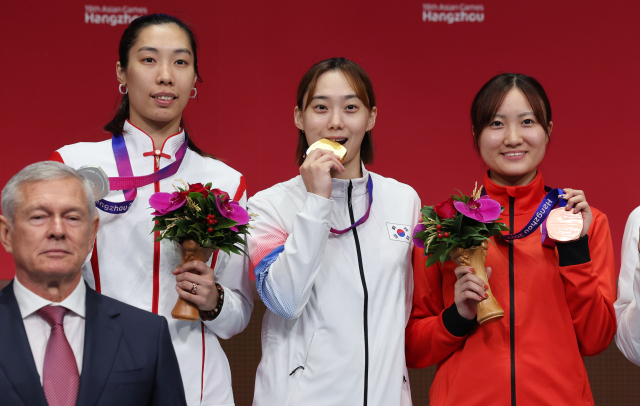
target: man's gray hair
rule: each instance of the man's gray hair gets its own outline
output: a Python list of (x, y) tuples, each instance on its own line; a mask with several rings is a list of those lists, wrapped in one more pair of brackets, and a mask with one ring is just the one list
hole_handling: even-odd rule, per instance
[(96, 211), (93, 194), (93, 190), (89, 181), (82, 175), (72, 168), (59, 162), (51, 161), (43, 161), (29, 165), (12, 177), (2, 190), (1, 203), (2, 214), (7, 218), (12, 226), (13, 226), (16, 213), (22, 197), (19, 193), (21, 186), (26, 183), (54, 180), (68, 178), (74, 178), (80, 181), (84, 188), (88, 208), (91, 219)]

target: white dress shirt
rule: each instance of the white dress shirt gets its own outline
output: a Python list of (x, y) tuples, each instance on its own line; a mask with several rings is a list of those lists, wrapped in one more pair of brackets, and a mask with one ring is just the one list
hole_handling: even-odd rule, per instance
[(77, 362), (79, 374), (81, 374), (85, 329), (85, 311), (86, 287), (82, 278), (72, 293), (60, 303), (55, 303), (45, 299), (34, 293), (21, 284), (16, 276), (13, 282), (14, 293), (19, 307), (30, 346), (39, 376), (42, 385), (43, 367), (46, 349), (51, 330), (51, 326), (35, 312), (48, 305), (62, 306), (70, 310), (64, 318), (63, 325), (65, 335), (71, 347)]

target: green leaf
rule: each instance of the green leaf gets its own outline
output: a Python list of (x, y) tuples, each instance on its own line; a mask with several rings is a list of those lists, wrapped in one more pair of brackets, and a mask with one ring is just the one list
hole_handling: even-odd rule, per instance
[(175, 222), (176, 226), (180, 229), (180, 231), (187, 233), (189, 232), (189, 226), (194, 223), (193, 222), (189, 220), (185, 219), (181, 220), (179, 220)]
[(213, 226), (214, 230), (224, 229), (229, 228), (237, 224), (237, 222), (233, 220), (220, 216), (216, 217), (217, 223)]
[(439, 261), (439, 257), (434, 255), (432, 255), (428, 257), (426, 261), (425, 267), (428, 268), (435, 264)]
[(206, 198), (205, 200), (203, 196), (198, 193), (192, 193), (195, 195), (200, 195), (200, 197), (196, 197), (194, 198), (197, 204), (197, 205), (203, 210), (197, 213), (203, 213), (203, 214), (206, 218), (206, 216), (207, 215), (202, 212), (207, 211), (207, 207)]
[(464, 216), (460, 214), (457, 214), (454, 221), (454, 233), (459, 234), (460, 234), (461, 230), (461, 227), (463, 219)]
[(167, 227), (166, 225), (162, 224), (158, 224), (154, 227), (153, 228), (151, 232), (153, 232), (152, 233), (156, 231), (162, 231), (166, 229)]
[(439, 257), (445, 253), (447, 248), (447, 244), (443, 243), (438, 243), (433, 253), (434, 256)]
[(476, 231), (471, 227), (467, 226), (462, 227), (461, 238), (464, 240), (474, 236), (476, 236), (478, 235)]
[(428, 218), (433, 219), (435, 214), (435, 211), (433, 210), (433, 206), (425, 206), (421, 209), (421, 213)]
[(448, 258), (448, 256), (446, 250), (440, 254), (439, 259), (441, 263), (441, 264), (445, 265), (444, 264)]
[(446, 259), (450, 259), (449, 256), (450, 252), (455, 248), (459, 246), (461, 244), (458, 242), (455, 243), (450, 245), (445, 252), (448, 258)]

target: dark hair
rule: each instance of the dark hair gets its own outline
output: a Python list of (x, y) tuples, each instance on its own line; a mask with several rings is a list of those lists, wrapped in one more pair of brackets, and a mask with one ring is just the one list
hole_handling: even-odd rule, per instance
[[(189, 27), (184, 23), (175, 17), (164, 14), (151, 14), (139, 17), (133, 20), (125, 30), (121, 38), (118, 51), (120, 64), (123, 69), (127, 68), (129, 60), (129, 52), (137, 40), (139, 35), (142, 30), (152, 25), (175, 24), (187, 34), (193, 54), (194, 65), (194, 70), (199, 82), (203, 82), (199, 74), (197, 61), (197, 45), (195, 36)], [(107, 132), (118, 135), (122, 133), (124, 124), (129, 117), (130, 111), (128, 94), (125, 94), (118, 105), (113, 118), (102, 128)], [(205, 157), (216, 158), (205, 152), (199, 148), (193, 143), (191, 134), (189, 140), (188, 147), (201, 156)], [(183, 119), (179, 125), (184, 128), (187, 126)]]
[(485, 84), (476, 95), (472, 104), (471, 111), (471, 118), (473, 129), (474, 147), (479, 153), (479, 138), (483, 130), (490, 125), (507, 94), (510, 90), (517, 87), (524, 94), (530, 105), (537, 120), (543, 127), (549, 137), (549, 125), (552, 119), (552, 112), (549, 100), (543, 88), (537, 80), (532, 77), (521, 74), (504, 73), (494, 77)]
[[(339, 71), (344, 74), (347, 80), (356, 93), (358, 97), (369, 111), (376, 106), (376, 102), (372, 84), (370, 79), (366, 72), (357, 64), (344, 58), (332, 58), (320, 62), (312, 66), (305, 74), (302, 78), (298, 87), (296, 100), (298, 108), (302, 113), (308, 107), (312, 100), (312, 97), (308, 97), (305, 105), (303, 107), (303, 100), (305, 94), (313, 95), (317, 81), (320, 76), (328, 71)], [(364, 164), (369, 164), (373, 162), (374, 156), (374, 149), (371, 131), (367, 131), (361, 143), (360, 154), (361, 159)], [(304, 161), (303, 155), (304, 155), (309, 146), (303, 131), (299, 129), (299, 136), (295, 159), (296, 165), (301, 165)]]

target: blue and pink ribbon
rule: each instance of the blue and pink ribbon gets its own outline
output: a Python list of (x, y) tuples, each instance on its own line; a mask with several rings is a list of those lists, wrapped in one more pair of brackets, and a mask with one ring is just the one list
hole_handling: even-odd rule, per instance
[[(524, 238), (530, 235), (541, 226), (542, 242), (543, 245), (553, 247), (555, 243), (548, 236), (546, 229), (546, 220), (551, 211), (557, 206), (561, 208), (566, 207), (567, 201), (561, 197), (564, 193), (563, 189), (557, 188), (555, 189), (551, 189), (542, 200), (533, 216), (525, 226), (517, 233), (505, 235), (501, 236), (508, 241)], [(545, 187), (546, 190), (551, 188)]]
[(110, 202), (104, 199), (99, 200), (95, 203), (97, 208), (105, 212), (113, 214), (119, 214), (127, 212), (137, 196), (137, 188), (154, 183), (173, 175), (177, 172), (184, 157), (188, 146), (188, 136), (185, 131), (185, 139), (182, 145), (175, 155), (176, 161), (169, 165), (149, 175), (134, 177), (129, 156), (125, 141), (123, 135), (112, 135), (112, 147), (118, 171), (119, 177), (109, 177), (110, 190), (122, 190), (125, 198), (125, 202)]
[(373, 201), (373, 185), (371, 175), (369, 175), (367, 186), (368, 193), (369, 197), (369, 204), (367, 209), (365, 213), (362, 217), (349, 227), (345, 229), (341, 230), (337, 230), (332, 227), (330, 231), (335, 234), (341, 235), (349, 231), (367, 221)]

